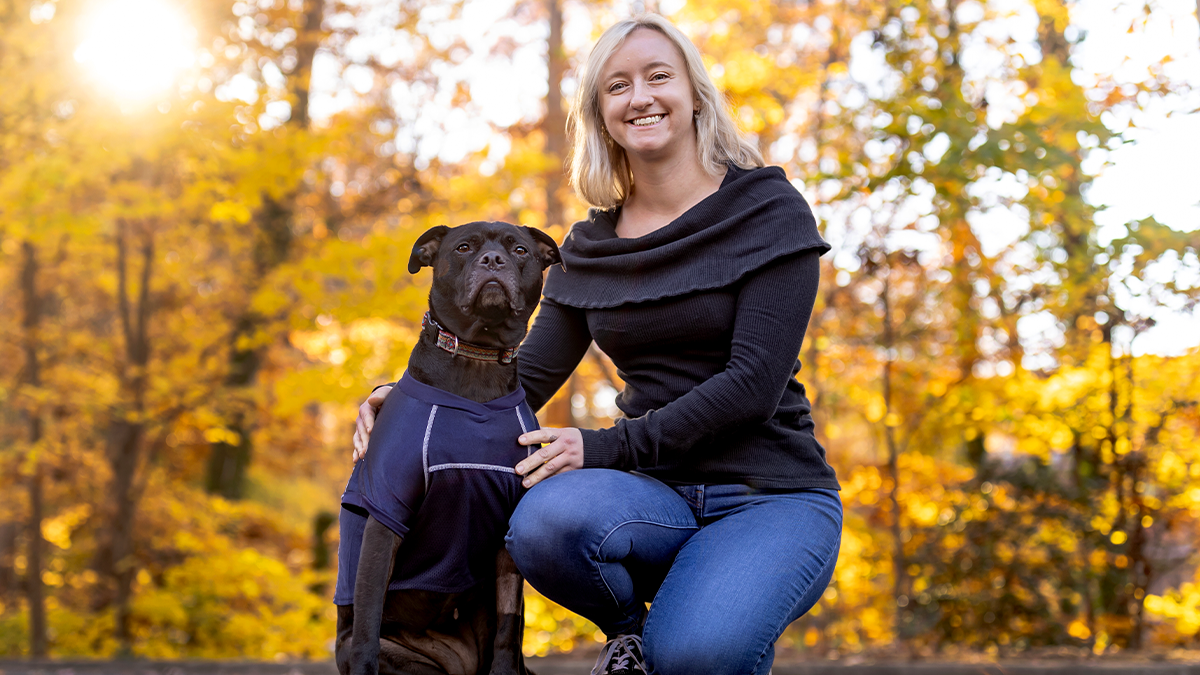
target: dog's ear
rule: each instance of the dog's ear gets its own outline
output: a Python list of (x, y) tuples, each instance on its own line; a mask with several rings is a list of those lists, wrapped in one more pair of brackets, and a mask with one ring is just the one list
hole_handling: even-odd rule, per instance
[(449, 232), (450, 228), (446, 226), (436, 226), (423, 233), (415, 243), (408, 264), (409, 273), (415, 273), (423, 267), (432, 265), (437, 252), (443, 238)]
[(529, 227), (523, 228), (528, 231), (534, 240), (538, 247), (543, 269), (547, 268), (554, 264), (562, 264), (561, 254), (556, 243), (550, 236), (535, 228)]

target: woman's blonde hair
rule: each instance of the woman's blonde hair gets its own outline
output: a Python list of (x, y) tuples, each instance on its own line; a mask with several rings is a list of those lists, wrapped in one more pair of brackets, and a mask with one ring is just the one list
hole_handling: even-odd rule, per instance
[(605, 132), (599, 101), (599, 83), (604, 65), (630, 34), (641, 27), (658, 31), (674, 44), (683, 57), (691, 85), (700, 107), (695, 119), (700, 162), (708, 173), (715, 176), (723, 174), (729, 162), (743, 168), (762, 167), (764, 163), (758, 148), (741, 136), (727, 108), (724, 96), (718, 91), (708, 74), (698, 49), (680, 30), (660, 15), (647, 13), (618, 22), (603, 33), (587, 58), (567, 122), (567, 131), (572, 148), (569, 182), (584, 201), (594, 206), (610, 208), (620, 204), (630, 195), (632, 176), (624, 150)]

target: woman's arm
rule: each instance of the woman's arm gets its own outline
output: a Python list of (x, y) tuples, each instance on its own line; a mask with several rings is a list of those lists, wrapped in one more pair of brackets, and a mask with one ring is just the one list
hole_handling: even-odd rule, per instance
[(584, 447), (584, 466), (629, 469), (655, 466), (666, 460), (676, 460), (703, 439), (743, 425), (762, 423), (773, 416), (796, 363), (816, 298), (820, 268), (818, 251), (806, 251), (769, 264), (744, 281), (739, 293), (732, 334), (731, 357), (725, 369), (671, 403), (635, 419), (619, 419), (615, 427), (597, 430), (581, 430)]
[[(806, 251), (769, 264), (744, 281), (738, 297), (733, 329), (730, 359), (725, 369), (669, 404), (635, 419), (620, 419), (614, 427), (599, 430), (549, 429), (531, 432), (522, 437), (522, 443), (549, 443), (517, 467), (518, 473), (528, 474), (528, 486), (562, 471), (586, 467), (626, 469), (657, 466), (661, 461), (678, 459), (702, 439), (744, 425), (764, 422), (773, 416), (792, 373), (814, 305), (819, 281), (819, 251)], [(537, 464), (546, 463), (530, 473)]]
[(627, 469), (655, 466), (664, 461), (677, 459), (703, 439), (743, 425), (766, 422), (774, 414), (795, 365), (814, 305), (819, 283), (819, 252), (808, 251), (771, 263), (744, 281), (738, 297), (732, 336), (731, 357), (725, 369), (671, 403), (635, 419), (619, 419), (615, 427), (597, 430), (582, 430), (585, 467), (607, 467)]
[(592, 341), (584, 310), (559, 304), (549, 299), (543, 299), (530, 331), (521, 345), (518, 357), (518, 370), (520, 382), (526, 393), (526, 400), (531, 409), (536, 412), (554, 395), (575, 369), (586, 353)]

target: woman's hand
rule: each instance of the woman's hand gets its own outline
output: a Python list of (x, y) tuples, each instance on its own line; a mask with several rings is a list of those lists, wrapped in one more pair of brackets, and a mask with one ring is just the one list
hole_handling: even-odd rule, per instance
[(515, 468), (516, 473), (525, 477), (523, 481), (524, 487), (530, 488), (546, 478), (566, 471), (583, 468), (583, 446), (582, 435), (577, 428), (543, 428), (520, 435), (518, 442), (522, 445), (544, 444), (541, 448), (517, 464)]
[(356, 462), (365, 457), (371, 432), (376, 416), (386, 397), (391, 390), (393, 386), (381, 386), (373, 391), (359, 409), (354, 437), (354, 449), (352, 459)]

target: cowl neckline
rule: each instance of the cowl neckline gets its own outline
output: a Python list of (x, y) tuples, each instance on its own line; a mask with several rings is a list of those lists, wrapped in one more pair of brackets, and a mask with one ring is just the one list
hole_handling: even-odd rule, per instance
[(620, 238), (614, 232), (620, 207), (608, 210), (590, 209), (587, 219), (574, 224), (560, 249), (564, 265), (551, 267), (544, 290), (545, 297), (561, 304), (583, 308), (610, 308), (629, 303), (645, 302), (728, 286), (778, 258), (813, 249), (823, 253), (831, 248), (819, 235), (811, 209), (780, 167), (765, 167), (748, 170), (730, 166), (720, 188), (667, 225), (637, 238)]

